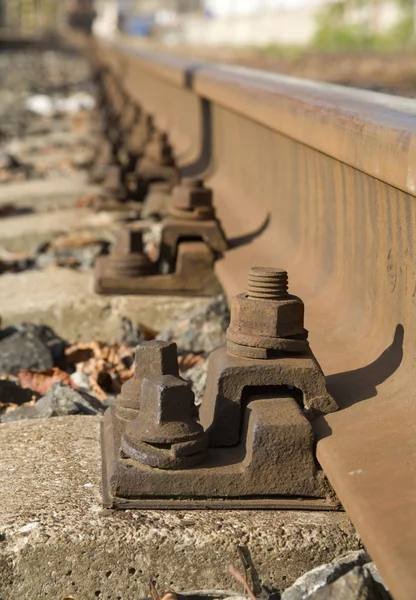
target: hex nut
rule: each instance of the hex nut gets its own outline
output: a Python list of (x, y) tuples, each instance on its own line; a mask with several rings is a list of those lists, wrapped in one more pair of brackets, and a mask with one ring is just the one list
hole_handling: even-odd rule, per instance
[(304, 304), (299, 297), (288, 294), (286, 298), (278, 301), (259, 300), (250, 298), (245, 294), (239, 294), (232, 299), (231, 308), (231, 318), (229, 331), (234, 342), (238, 342), (238, 335), (268, 337), (275, 338), (299, 336), (304, 335)]
[(115, 233), (115, 242), (113, 248), (113, 253), (122, 255), (134, 253), (142, 253), (143, 250), (142, 230), (135, 230), (128, 226), (122, 226), (117, 229)]
[(168, 140), (168, 136), (164, 133), (155, 131), (146, 146), (145, 155), (148, 160), (162, 166), (167, 166), (172, 165), (174, 161), (172, 148)]
[(148, 274), (154, 270), (154, 265), (149, 258), (143, 251), (142, 231), (134, 230), (128, 227), (121, 227), (116, 230), (116, 237), (112, 252), (107, 258), (107, 262), (113, 271), (115, 276), (123, 275), (129, 277), (131, 277)]
[(204, 187), (203, 182), (199, 180), (184, 179), (180, 185), (175, 187), (173, 191), (173, 206), (178, 209), (183, 210), (190, 210), (207, 207), (212, 207), (212, 190)]

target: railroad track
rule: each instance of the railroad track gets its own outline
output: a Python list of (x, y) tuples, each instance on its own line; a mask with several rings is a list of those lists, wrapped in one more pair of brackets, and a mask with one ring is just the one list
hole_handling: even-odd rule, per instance
[(290, 284), (305, 301), (311, 344), (327, 377), (328, 386), (342, 410), (316, 420), (317, 458), (396, 598), (413, 598), (416, 589), (415, 464), (416, 411), (413, 392), (415, 372), (414, 347), (416, 274), (414, 235), (416, 220), (415, 198), (416, 106), (411, 100), (295, 79), (242, 68), (217, 65), (131, 49), (127, 43), (96, 41), (87, 49), (94, 65), (108, 68), (118, 86), (128, 95), (130, 101), (154, 117), (157, 127), (168, 134), (183, 175), (203, 177), (213, 190), (217, 212), (231, 245), (229, 251), (215, 265), (216, 274), (230, 297), (245, 288), (248, 267), (255, 265), (282, 266), (290, 273)]
[[(282, 268), (289, 273), (289, 286), (304, 300), (310, 344), (326, 377), (327, 388), (341, 410), (313, 418), (317, 459), (391, 591), (397, 600), (413, 599), (416, 582), (414, 571), (416, 548), (414, 450), (416, 411), (413, 399), (416, 268), (414, 246), (416, 175), (413, 171), (416, 139), (416, 108), (412, 100), (298, 80), (243, 68), (209, 64), (131, 48), (128, 41), (87, 40), (68, 36), (89, 59), (104, 91), (102, 109), (111, 113), (116, 141), (103, 150), (122, 152), (124, 140), (117, 133), (127, 111), (152, 118), (152, 125), (165, 136), (159, 143), (172, 149), (173, 170), (154, 177), (159, 181), (170, 177), (202, 179), (211, 191), (216, 214), (229, 247), (216, 246), (215, 275), (230, 299), (246, 288), (247, 274), (251, 267)], [(98, 287), (101, 292), (112, 286), (124, 293), (132, 290), (99, 271)], [(121, 190), (119, 166), (106, 183), (110, 193)], [(117, 240), (120, 254), (136, 250), (131, 237)], [(128, 274), (138, 265), (119, 261), (116, 266)], [(205, 281), (207, 294), (217, 290), (211, 279)], [(182, 282), (168, 285), (184, 293)], [(107, 431), (116, 426), (107, 420)], [(107, 449), (106, 461), (114, 460)], [(204, 253), (202, 265), (210, 264)], [(108, 506), (115, 499), (107, 497)]]

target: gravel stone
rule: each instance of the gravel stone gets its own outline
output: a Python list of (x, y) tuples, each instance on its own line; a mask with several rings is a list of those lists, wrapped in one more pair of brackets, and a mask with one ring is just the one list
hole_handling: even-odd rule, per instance
[(388, 593), (388, 589), (381, 576), (379, 572), (377, 567), (374, 562), (364, 565), (364, 569), (368, 571), (378, 586), (378, 590), (384, 591), (385, 595), (382, 599), (384, 600), (384, 597), (388, 600), (390, 598), (390, 594)]
[(130, 319), (126, 317), (122, 317), (121, 327), (122, 327), (121, 339), (120, 341), (125, 344), (133, 346), (136, 346), (144, 341), (145, 339), (139, 327), (134, 324)]
[(91, 389), (89, 375), (81, 370), (78, 370), (73, 373), (70, 376), (71, 379), (76, 386), (85, 390), (88, 391)]
[(228, 305), (226, 297), (222, 295), (211, 299), (191, 312), (185, 313), (178, 318), (174, 328), (158, 335), (156, 339), (164, 341), (175, 341), (178, 346), (179, 352), (186, 351), (197, 353), (210, 352), (225, 343), (225, 332), (228, 326), (230, 317)]
[(76, 248), (55, 250), (51, 249), (46, 252), (41, 252), (36, 259), (36, 264), (37, 268), (42, 269), (46, 268), (52, 265), (77, 267), (83, 270), (90, 269), (94, 266), (96, 258), (106, 252), (109, 246), (109, 242), (103, 241), (104, 242), (95, 243)]
[(37, 408), (36, 405), (23, 405), (12, 411), (1, 415), (0, 420), (0, 424), (9, 423), (17, 421), (22, 421), (36, 419), (44, 417)]
[(55, 334), (53, 330), (46, 326), (27, 323), (22, 323), (3, 331), (0, 335), (0, 374), (18, 374), (21, 369), (28, 369), (42, 371), (51, 368), (60, 364), (64, 357), (65, 342)]
[(390, 597), (385, 590), (379, 590), (378, 585), (372, 577), (370, 572), (361, 566), (355, 566), (349, 572), (330, 584), (319, 589), (311, 595), (307, 596), (308, 600), (384, 600)]
[(96, 415), (104, 412), (104, 408), (100, 401), (83, 391), (72, 388), (61, 383), (55, 383), (45, 396), (38, 401), (36, 405), (39, 409), (43, 417), (64, 416), (75, 414)]
[(96, 415), (104, 413), (105, 407), (102, 403), (85, 392), (81, 390), (76, 390), (60, 383), (55, 383), (45, 396), (39, 399), (35, 405), (31, 406), (22, 406), (8, 413), (1, 416), (0, 421), (2, 423), (33, 419), (41, 419), (82, 414), (85, 415)]
[[(387, 600), (389, 597), (375, 567), (370, 568), (371, 560), (367, 552), (362, 550), (354, 552), (350, 552), (338, 558), (334, 562), (319, 566), (298, 578), (292, 586), (283, 592), (280, 600), (382, 600)], [(346, 575), (351, 573), (353, 574), (340, 583), (340, 579), (344, 579)], [(351, 595), (346, 595), (349, 587)], [(376, 590), (378, 595), (370, 595)]]

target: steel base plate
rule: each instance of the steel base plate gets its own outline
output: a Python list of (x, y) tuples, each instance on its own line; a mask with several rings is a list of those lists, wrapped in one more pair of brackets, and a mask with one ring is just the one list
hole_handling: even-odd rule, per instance
[(95, 264), (95, 291), (100, 294), (164, 295), (211, 296), (221, 293), (222, 289), (213, 271), (214, 257), (213, 253), (203, 242), (185, 242), (179, 245), (175, 272), (166, 274), (151, 274), (143, 276), (126, 276), (114, 271), (108, 257), (104, 256), (98, 258)]
[[(336, 498), (311, 498), (276, 496), (222, 497), (197, 497), (171, 496), (167, 497), (161, 496), (139, 496), (121, 497), (112, 492), (111, 480), (116, 476), (124, 460), (116, 450), (119, 446), (119, 433), (116, 431), (114, 409), (108, 409), (101, 424), (102, 472), (102, 488), (103, 504), (105, 508), (124, 509), (192, 510), (230, 510), (234, 509), (247, 510), (338, 510), (342, 508)], [(147, 472), (150, 467), (144, 467)]]

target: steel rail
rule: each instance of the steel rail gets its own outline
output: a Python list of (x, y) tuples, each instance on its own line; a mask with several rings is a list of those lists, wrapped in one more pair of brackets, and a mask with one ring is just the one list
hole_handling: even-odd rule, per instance
[(159, 126), (168, 132), (184, 174), (203, 174), (215, 193), (217, 210), (232, 245), (226, 257), (217, 264), (217, 273), (228, 295), (244, 290), (248, 266), (281, 266), (289, 271), (291, 290), (305, 300), (311, 344), (327, 376), (328, 385), (342, 410), (316, 421), (317, 457), (396, 599), (413, 600), (416, 587), (416, 451), (415, 353), (416, 325), (416, 160), (416, 104), (410, 100), (239, 68), (209, 64), (131, 49), (128, 44), (97, 41), (88, 48), (95, 61), (108, 66), (134, 101), (153, 114)]

